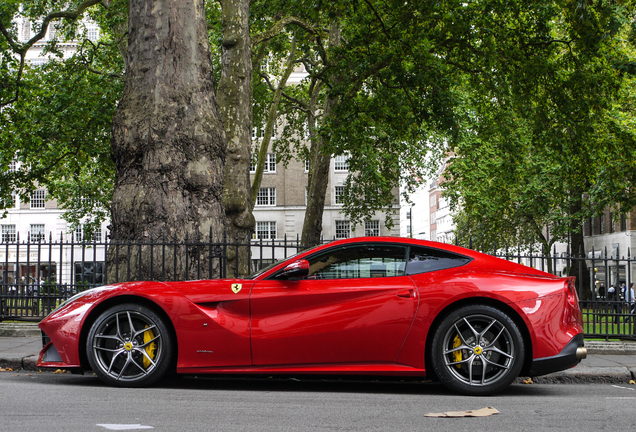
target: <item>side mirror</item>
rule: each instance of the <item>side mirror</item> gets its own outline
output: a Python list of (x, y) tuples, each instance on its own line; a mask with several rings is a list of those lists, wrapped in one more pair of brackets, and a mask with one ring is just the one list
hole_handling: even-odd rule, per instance
[(303, 260), (296, 261), (286, 266), (277, 278), (288, 279), (297, 278), (301, 278), (307, 276), (309, 272), (309, 264), (307, 260), (301, 259)]

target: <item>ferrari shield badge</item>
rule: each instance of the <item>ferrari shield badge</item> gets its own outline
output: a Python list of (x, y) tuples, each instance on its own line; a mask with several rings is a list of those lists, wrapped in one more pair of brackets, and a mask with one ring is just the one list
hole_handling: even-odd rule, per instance
[(236, 283), (237, 284), (232, 284), (231, 287), (232, 290), (235, 294), (240, 292), (242, 288), (242, 284)]

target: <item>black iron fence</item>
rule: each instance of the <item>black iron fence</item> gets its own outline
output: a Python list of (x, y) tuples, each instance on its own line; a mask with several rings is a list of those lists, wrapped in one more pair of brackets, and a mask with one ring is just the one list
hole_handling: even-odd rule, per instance
[[(219, 240), (197, 239), (180, 242), (166, 239), (137, 241), (132, 240), (120, 241), (76, 240), (72, 234), (67, 240), (63, 237), (21, 241), (18, 236), (12, 241), (0, 241), (0, 320), (39, 321), (64, 301), (77, 293), (87, 289), (111, 283), (134, 280), (192, 280), (212, 278), (240, 277), (240, 268), (248, 268), (250, 273), (297, 253), (301, 250), (300, 239), (267, 240), (263, 239), (242, 243), (224, 238)], [(243, 257), (249, 261), (248, 265), (241, 267), (239, 261)]]
[[(70, 238), (26, 240), (22, 241), (18, 238), (0, 243), (0, 320), (39, 321), (65, 300), (77, 293), (89, 288), (126, 280), (184, 280), (233, 277), (239, 276), (239, 259), (248, 259), (250, 272), (259, 270), (275, 262), (289, 257), (302, 249), (299, 239), (266, 240), (262, 239), (241, 243), (224, 238), (217, 241), (197, 239), (183, 242), (170, 241), (165, 239), (151, 241), (78, 241), (71, 235)], [(493, 254), (501, 258), (513, 261), (560, 276), (575, 275), (587, 337), (636, 339), (636, 329), (633, 291), (629, 289), (633, 282), (636, 260), (629, 255), (619, 258), (618, 251), (608, 255), (607, 251), (592, 251), (585, 256), (554, 252), (551, 256), (545, 256), (532, 250), (506, 249)]]

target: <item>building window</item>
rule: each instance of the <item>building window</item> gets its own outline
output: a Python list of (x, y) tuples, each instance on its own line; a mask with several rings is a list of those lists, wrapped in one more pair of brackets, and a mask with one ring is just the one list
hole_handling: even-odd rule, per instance
[(308, 174), (310, 166), (310, 162), (309, 159), (305, 159), (305, 166), (304, 170), (306, 174), (307, 172)]
[(102, 241), (102, 237), (101, 226), (100, 228), (96, 228), (91, 234), (90, 232), (90, 241), (96, 242), (100, 242)]
[(36, 242), (45, 241), (45, 225), (43, 224), (31, 224), (30, 227), (30, 241), (32, 242)]
[(258, 239), (267, 240), (274, 240), (276, 237), (276, 221), (268, 221), (266, 222), (256, 222), (256, 230), (254, 238)]
[[(252, 140), (260, 140), (264, 138), (265, 134), (265, 127), (261, 128), (257, 127), (252, 129)], [(276, 126), (274, 125), (271, 136), (272, 139), (276, 139)]]
[(16, 240), (16, 226), (13, 224), (9, 225), (2, 225), (1, 228), (1, 236), (2, 242), (15, 242)]
[(351, 237), (350, 222), (351, 221), (345, 220), (336, 220), (335, 223), (335, 237), (338, 239), (343, 239)]
[(38, 208), (45, 208), (45, 204), (46, 192), (44, 189), (38, 189), (33, 192), (31, 196), (30, 205), (31, 209)]
[(335, 157), (335, 159), (334, 170), (338, 172), (345, 172), (349, 170), (349, 160), (350, 156), (347, 154), (343, 155), (339, 155)]
[(437, 204), (437, 200), (436, 195), (431, 195), (430, 198), (430, 206), (431, 208), (435, 206)]
[(250, 169), (249, 167), (250, 173), (254, 173), (256, 172), (256, 168), (258, 155), (255, 153), (251, 155), (250, 164)]
[[(268, 153), (265, 160), (264, 169), (263, 173), (276, 173), (276, 153)], [(250, 173), (256, 173), (256, 167), (258, 160), (258, 154), (253, 154), (250, 164)]]
[(9, 163), (8, 172), (16, 172), (17, 168), (16, 161), (12, 161)]
[(344, 204), (344, 186), (335, 186), (335, 196), (334, 194), (335, 200), (335, 204), (340, 205)]
[(90, 23), (86, 25), (87, 33), (87, 38), (92, 41), (97, 41), (99, 37), (99, 28), (96, 24), (92, 23)]
[(52, 21), (49, 23), (48, 32), (48, 39), (46, 40), (54, 40), (56, 37), (58, 28), (61, 24), (61, 22), (59, 21)]
[(255, 140), (264, 138), (265, 128), (262, 128), (256, 127), (252, 129), (252, 139)]
[(256, 206), (276, 206), (276, 189), (273, 187), (267, 187), (265, 188), (260, 188), (258, 192), (257, 197)]
[(621, 215), (620, 220), (620, 231), (622, 232), (627, 231), (626, 215)]
[(74, 241), (78, 243), (87, 242), (102, 242), (102, 232), (101, 227), (97, 228), (92, 232), (87, 231), (84, 227), (80, 226), (74, 232)]
[(267, 158), (265, 164), (265, 172), (274, 173), (276, 172), (276, 154), (272, 153), (267, 153)]
[(370, 221), (365, 221), (365, 236), (379, 236), (380, 234), (380, 228), (379, 221), (377, 220), (374, 220)]
[(73, 234), (74, 236), (74, 242), (75, 242), (79, 243), (83, 241), (83, 237), (82, 233), (83, 231), (81, 226), (77, 228), (76, 228)]
[(48, 60), (49, 59), (43, 58), (35, 58), (30, 60), (29, 61), (30, 65), (35, 66), (42, 66), (46, 64)]
[(27, 18), (23, 18), (22, 25), (22, 30), (20, 35), (21, 37), (20, 41), (21, 41), (25, 42), (29, 40), (31, 36), (31, 25), (28, 19)]

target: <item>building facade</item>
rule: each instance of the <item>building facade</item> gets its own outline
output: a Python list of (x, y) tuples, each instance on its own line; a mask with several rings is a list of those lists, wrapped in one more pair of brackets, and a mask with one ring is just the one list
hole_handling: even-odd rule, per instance
[[(308, 163), (303, 163), (293, 160), (286, 167), (280, 163), (276, 164), (276, 155), (269, 152), (254, 211), (256, 222), (254, 239), (294, 239), (302, 233), (307, 201), (307, 191), (309, 168)], [(345, 180), (349, 174), (348, 156), (337, 156), (331, 159), (323, 216), (323, 238), (329, 240), (365, 236), (400, 236), (400, 227), (398, 193), (396, 188), (394, 195), (394, 201), (391, 205), (394, 213), (392, 228), (388, 228), (384, 222), (385, 215), (381, 212), (376, 212), (370, 220), (354, 226), (342, 212)]]
[[(636, 209), (625, 215), (616, 215), (608, 208), (601, 215), (587, 219), (583, 225), (583, 230), (586, 256), (588, 260), (588, 267), (591, 274), (591, 279), (595, 282), (597, 290), (602, 283), (606, 289), (611, 285), (620, 285), (636, 279), (636, 263), (628, 267), (626, 261), (612, 262), (611, 259), (629, 258), (633, 260), (636, 249)], [(607, 256), (610, 260), (602, 262)]]

